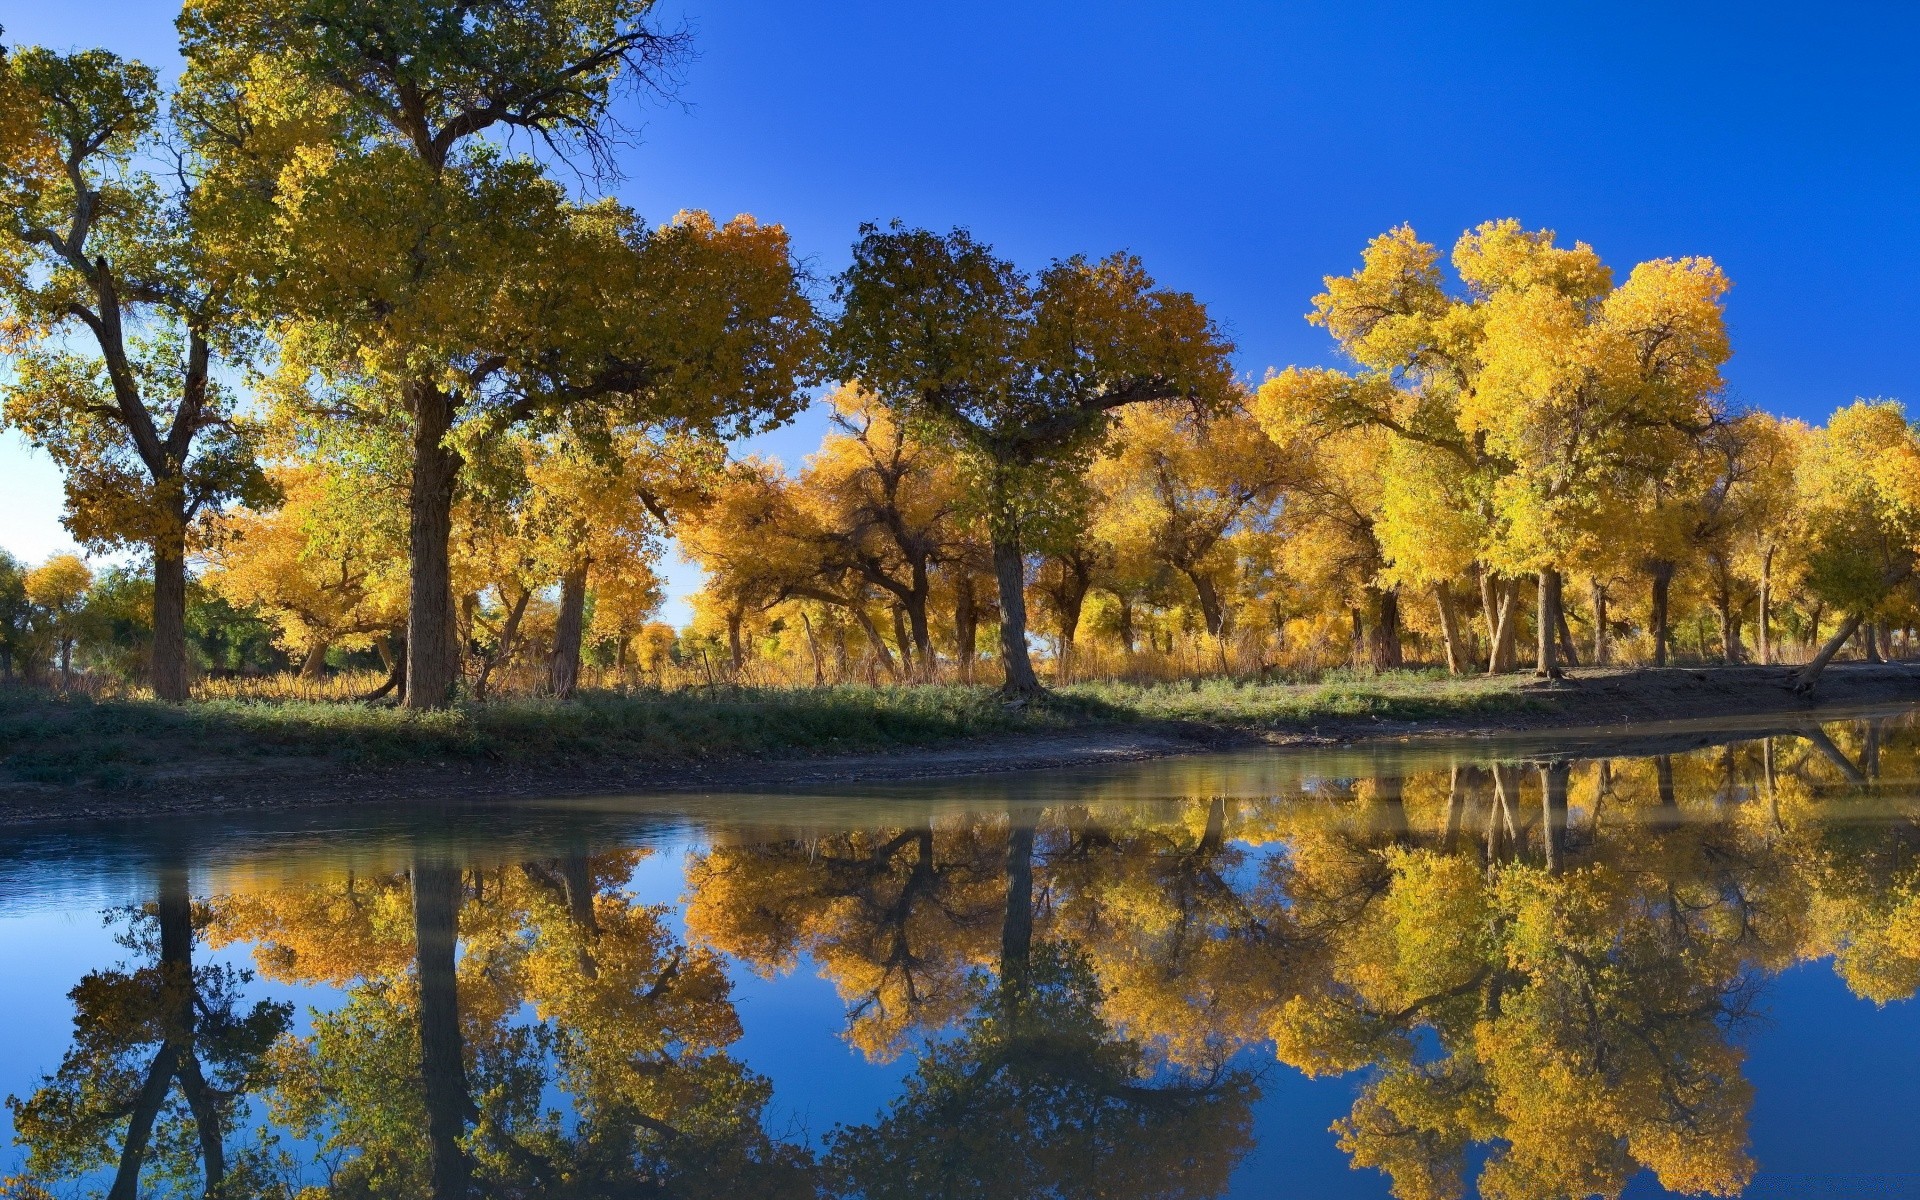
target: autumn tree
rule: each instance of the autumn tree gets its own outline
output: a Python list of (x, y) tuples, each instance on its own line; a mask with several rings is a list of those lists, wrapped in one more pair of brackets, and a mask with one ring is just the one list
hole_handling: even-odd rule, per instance
[(807, 510), (823, 571), (852, 574), (896, 606), (906, 617), (911, 641), (900, 650), (914, 659), (920, 676), (932, 678), (934, 647), (929, 609), (934, 573), (954, 552), (951, 548), (964, 500), (953, 463), (938, 445), (917, 436), (872, 397), (852, 388), (843, 388), (829, 399), (831, 431), (796, 481), (796, 498)]
[(201, 552), (208, 561), (206, 584), (232, 604), (257, 611), (273, 624), (278, 644), (302, 664), (302, 676), (318, 676), (330, 648), (351, 649), (377, 645), (404, 625), (405, 579), (392, 568), (404, 558), (403, 508), (396, 497), (384, 497), (379, 480), (312, 465), (276, 468), (269, 474), (283, 501), (274, 510), (237, 509), (210, 523), (201, 538)]
[(201, 142), (220, 149), (236, 206), (269, 197), (250, 227), (273, 231), (246, 243), (268, 281), (264, 300), (280, 320), (284, 371), (315, 383), (319, 412), (398, 437), (410, 447), (408, 706), (446, 704), (459, 664), (447, 550), (454, 503), (468, 455), (500, 431), (593, 410), (607, 423), (629, 425), (672, 419), (737, 433), (793, 412), (795, 384), (810, 350), (810, 316), (782, 230), (741, 217), (722, 226), (697, 213), (652, 228), (611, 202), (574, 203), (534, 159), (503, 154), (500, 140), (524, 133), (560, 160), (605, 175), (619, 130), (609, 108), (621, 89), (662, 86), (685, 44), (649, 24), (649, 0), (590, 5), (534, 0), (474, 17), (466, 5), (209, 0), (190, 7), (182, 24)]
[(1183, 400), (1210, 409), (1231, 396), (1230, 346), (1192, 296), (1158, 288), (1135, 258), (1119, 254), (1100, 261), (1064, 258), (1032, 278), (960, 229), (943, 236), (894, 224), (886, 229), (866, 226), (835, 292), (844, 310), (829, 339), (831, 370), (874, 394), (906, 420), (922, 422), (961, 451), (991, 539), (1000, 606), (1001, 654), (1007, 692), (1030, 696), (1040, 691), (1026, 641), (1026, 556), (1022, 542), (1046, 516), (1048, 494), (1061, 478), (1077, 474), (1107, 428), (1111, 412), (1136, 402)]
[(1445, 454), (1456, 472), (1427, 475), (1444, 489), (1430, 502), (1469, 500), (1476, 512), (1481, 578), (1509, 580), (1505, 594), (1482, 586), (1494, 670), (1502, 668), (1513, 625), (1511, 580), (1530, 573), (1538, 578), (1539, 672), (1552, 675), (1560, 670), (1561, 574), (1576, 559), (1623, 475), (1661, 473), (1719, 418), (1720, 364), (1728, 356), (1721, 299), (1728, 282), (1710, 260), (1693, 258), (1642, 263), (1620, 286), (1589, 246), (1559, 247), (1549, 231), (1528, 232), (1511, 220), (1484, 224), (1458, 239), (1452, 261), (1467, 294), (1449, 294), (1436, 249), (1403, 226), (1371, 241), (1358, 272), (1330, 278), (1309, 319), (1325, 326), (1360, 369), (1354, 373), (1289, 369), (1262, 388), (1269, 417), (1342, 429), (1364, 425)]
[(251, 327), (241, 314), (234, 269), (210, 231), (201, 164), (191, 153), (176, 157), (177, 171), (158, 168), (178, 148), (168, 136), (171, 106), (150, 68), (98, 49), (67, 54), (26, 47), (0, 57), (0, 100), (11, 135), (0, 141), (0, 316), (6, 328), (12, 364), (3, 392), (5, 417), (65, 472), (66, 525), (89, 546), (141, 546), (151, 556), (155, 590), (151, 686), (164, 701), (187, 699), (187, 537), (193, 519), (236, 498), (262, 498), (247, 431), (217, 366), (240, 367), (255, 353)]
[(40, 566), (26, 573), (23, 583), (25, 597), (35, 610), (32, 617), (34, 629), (49, 646), (48, 661), (57, 663), (64, 680), (70, 681), (73, 655), (93, 573), (76, 554), (55, 554)]
[(1807, 588), (1845, 614), (1838, 628), (1809, 663), (1792, 676), (1796, 689), (1812, 691), (1823, 669), (1849, 637), (1913, 580), (1920, 553), (1920, 441), (1898, 403), (1858, 401), (1838, 411), (1808, 439), (1796, 477), (1798, 501), (1806, 520), (1810, 547), (1807, 554)]
[(1089, 475), (1100, 502), (1095, 525), (1108, 541), (1143, 552), (1183, 578), (1193, 590), (1207, 633), (1218, 640), (1228, 633), (1228, 601), (1235, 583), (1231, 535), (1264, 522), (1284, 488), (1304, 472), (1298, 448), (1281, 446), (1266, 436), (1238, 400), (1217, 415), (1171, 405), (1136, 406), (1124, 411), (1113, 430), (1113, 452), (1096, 460)]

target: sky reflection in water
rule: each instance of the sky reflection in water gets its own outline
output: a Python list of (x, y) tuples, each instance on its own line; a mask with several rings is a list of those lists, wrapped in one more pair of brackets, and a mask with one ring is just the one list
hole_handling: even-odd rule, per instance
[(14, 969), (0, 979), (0, 1085), (8, 1094), (10, 1195), (168, 1195), (281, 1196), (1083, 1197), (1578, 1195), (1920, 1195), (1920, 1159), (1905, 1118), (1920, 1041), (1910, 997), (1920, 981), (1920, 727), (1908, 711), (1716, 730), (1701, 724), (1574, 737), (1241, 755), (826, 795), (552, 802), (17, 831), (0, 843), (0, 940)]

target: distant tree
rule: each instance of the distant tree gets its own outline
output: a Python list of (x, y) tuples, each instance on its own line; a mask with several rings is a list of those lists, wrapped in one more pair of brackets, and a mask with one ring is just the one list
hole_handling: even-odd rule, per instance
[(31, 623), (31, 606), (25, 589), (26, 567), (9, 553), (0, 549), (0, 679), (11, 679), (30, 653)]
[(1026, 640), (1026, 559), (1023, 542), (1045, 523), (1062, 479), (1076, 476), (1108, 430), (1110, 413), (1129, 404), (1181, 400), (1207, 410), (1232, 399), (1231, 346), (1192, 295), (1158, 288), (1136, 258), (1120, 253), (1094, 263), (1078, 256), (1057, 261), (1032, 278), (959, 229), (944, 235), (895, 225), (866, 226), (835, 292), (844, 310), (829, 339), (831, 369), (961, 450), (991, 540), (1000, 604), (1004, 690), (1020, 697), (1040, 692)]
[(1911, 585), (1920, 562), (1920, 439), (1898, 402), (1861, 400), (1834, 413), (1826, 426), (1809, 437), (1797, 474), (1798, 502), (1807, 521), (1807, 587), (1817, 598), (1845, 614), (1834, 634), (1793, 678), (1795, 688), (1812, 691), (1826, 665), (1851, 636), (1894, 600), (1899, 590)]
[(57, 554), (26, 574), (24, 582), (26, 597), (35, 609), (33, 618), (36, 632), (50, 648), (49, 659), (57, 663), (64, 680), (70, 681), (73, 652), (80, 633), (80, 620), (93, 579), (92, 572), (76, 554)]

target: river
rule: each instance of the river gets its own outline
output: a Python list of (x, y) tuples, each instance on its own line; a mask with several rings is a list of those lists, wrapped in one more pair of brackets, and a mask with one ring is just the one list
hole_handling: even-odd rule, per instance
[(1920, 1149), (1909, 1111), (1920, 1052), (1920, 713), (1886, 708), (1727, 724), (1215, 755), (1120, 766), (796, 794), (329, 807), (290, 813), (15, 828), (0, 836), (0, 1090), (7, 1100), (0, 1196), (494, 1197), (1196, 1197), (1920, 1196)]

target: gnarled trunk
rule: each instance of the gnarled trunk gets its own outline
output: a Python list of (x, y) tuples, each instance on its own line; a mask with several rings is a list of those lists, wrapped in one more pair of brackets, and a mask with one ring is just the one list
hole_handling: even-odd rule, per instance
[(405, 706), (411, 709), (441, 708), (451, 703), (460, 668), (449, 555), (453, 498), (462, 459), (446, 442), (455, 416), (450, 398), (430, 382), (415, 382), (406, 387), (414, 423), (409, 503), (409, 590)]
[(1369, 660), (1376, 670), (1396, 669), (1403, 666), (1398, 589), (1390, 588), (1382, 590), (1369, 589), (1374, 595), (1371, 607), (1376, 615), (1369, 633), (1368, 644)]
[(560, 700), (569, 698), (575, 693), (579, 674), (584, 627), (584, 612), (590, 561), (584, 557), (568, 569), (561, 579), (561, 601), (556, 621), (553, 647), (548, 663), (549, 688)]
[(1791, 676), (1793, 690), (1805, 693), (1813, 691), (1820, 675), (1830, 661), (1861, 624), (1862, 618), (1857, 614), (1848, 614), (1834, 633), (1811, 660)]

